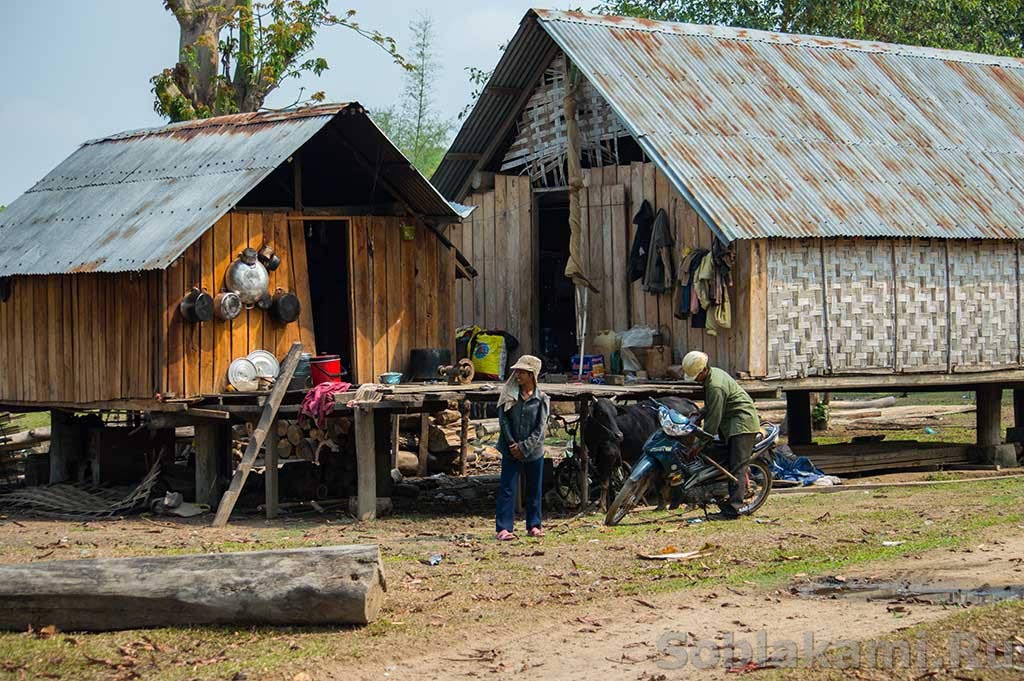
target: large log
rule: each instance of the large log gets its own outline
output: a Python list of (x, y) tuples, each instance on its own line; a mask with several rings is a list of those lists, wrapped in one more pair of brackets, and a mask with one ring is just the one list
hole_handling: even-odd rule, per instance
[(53, 624), (62, 631), (102, 631), (154, 627), (220, 624), (301, 626), (349, 624), (368, 624), (377, 618), (387, 589), (378, 547), (356, 545), (254, 552), (62, 561), (0, 566), (0, 629), (23, 631)]

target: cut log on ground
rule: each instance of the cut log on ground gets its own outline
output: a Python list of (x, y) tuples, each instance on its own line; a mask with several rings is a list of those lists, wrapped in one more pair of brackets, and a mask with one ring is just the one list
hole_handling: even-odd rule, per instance
[(252, 552), (65, 561), (0, 566), (0, 629), (19, 631), (51, 625), (63, 631), (102, 631), (156, 627), (209, 625), (213, 624), (297, 626), (368, 624), (377, 618), (387, 589), (378, 546), (367, 545)]
[(14, 445), (18, 445), (29, 446), (51, 440), (51, 427), (41, 427), (5, 436), (0, 436), (0, 443)]

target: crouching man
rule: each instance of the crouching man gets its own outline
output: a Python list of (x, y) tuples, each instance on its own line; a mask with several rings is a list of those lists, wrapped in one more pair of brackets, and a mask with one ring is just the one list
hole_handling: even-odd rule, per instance
[(730, 483), (728, 500), (719, 504), (722, 518), (737, 519), (747, 491), (747, 472), (757, 434), (760, 429), (760, 421), (752, 399), (727, 372), (709, 365), (709, 358), (704, 352), (692, 351), (684, 357), (682, 367), (685, 380), (703, 383), (705, 396), (702, 427), (708, 433), (719, 436), (720, 440), (727, 444), (729, 456), (728, 465), (730, 472), (738, 481)]

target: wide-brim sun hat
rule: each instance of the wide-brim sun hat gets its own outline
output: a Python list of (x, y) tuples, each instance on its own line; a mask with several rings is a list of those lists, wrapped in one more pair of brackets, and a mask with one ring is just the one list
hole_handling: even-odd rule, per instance
[(511, 368), (512, 371), (519, 370), (523, 370), (531, 372), (536, 377), (538, 377), (543, 365), (542, 360), (535, 356), (529, 355), (522, 355)]

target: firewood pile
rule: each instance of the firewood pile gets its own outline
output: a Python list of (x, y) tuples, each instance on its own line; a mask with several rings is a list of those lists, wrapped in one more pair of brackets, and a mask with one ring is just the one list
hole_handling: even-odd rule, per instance
[[(431, 475), (439, 473), (456, 474), (460, 472), (461, 436), (461, 413), (456, 409), (448, 409), (430, 414), (399, 415), (398, 431), (397, 469), (406, 477), (416, 477), (424, 474)], [(473, 466), (479, 457), (471, 448), (467, 455), (467, 466)], [(420, 454), (426, 454), (426, 472), (420, 469)]]
[[(327, 452), (340, 453), (352, 449), (354, 423), (350, 416), (327, 417), (324, 429), (318, 428), (312, 420), (306, 419), (301, 423), (297, 420), (278, 420), (276, 426), (276, 430), (267, 436), (276, 439), (278, 459), (284, 461), (292, 460), (319, 463)], [(233, 430), (233, 450), (235, 462), (241, 461), (253, 424), (236, 425)]]

